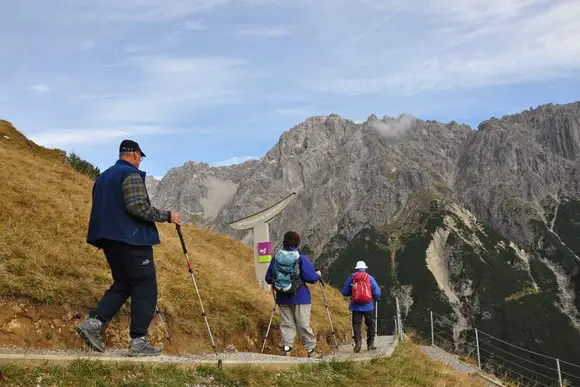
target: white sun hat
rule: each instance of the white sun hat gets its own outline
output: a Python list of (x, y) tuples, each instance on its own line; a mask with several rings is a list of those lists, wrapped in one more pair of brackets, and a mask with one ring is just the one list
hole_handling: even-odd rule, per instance
[(356, 264), (355, 269), (366, 269), (368, 268), (365, 262), (363, 261), (358, 261)]

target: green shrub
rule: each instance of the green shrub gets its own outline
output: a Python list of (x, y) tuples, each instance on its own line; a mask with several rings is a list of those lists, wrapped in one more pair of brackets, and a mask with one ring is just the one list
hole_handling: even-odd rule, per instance
[(70, 166), (75, 170), (88, 176), (93, 180), (97, 178), (100, 174), (100, 170), (89, 162), (80, 158), (80, 157), (73, 152), (69, 155), (67, 155), (67, 159)]

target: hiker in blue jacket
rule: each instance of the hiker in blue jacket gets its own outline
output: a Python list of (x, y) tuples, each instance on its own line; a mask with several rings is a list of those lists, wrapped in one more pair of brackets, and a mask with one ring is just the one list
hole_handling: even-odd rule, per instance
[[(321, 271), (316, 271), (312, 264), (306, 256), (299, 252), (300, 238), (296, 232), (290, 231), (284, 235), (283, 247), (272, 259), (265, 275), (265, 281), (272, 285), (276, 292), (276, 302), (279, 307), (280, 319), (280, 326), (283, 342), (283, 355), (288, 356), (292, 350), (297, 330), (303, 344), (308, 352), (308, 357), (319, 358), (323, 356), (315, 349), (316, 343), (316, 337), (310, 325), (311, 303), (311, 295), (306, 283), (314, 284), (321, 279)], [(284, 293), (284, 289), (276, 290), (277, 286), (286, 285), (290, 288), (290, 273), (284, 275), (283, 271), (285, 262), (289, 262), (289, 271), (298, 269), (300, 274), (297, 278), (295, 286), (288, 293)]]
[[(367, 266), (364, 261), (358, 261), (355, 267), (355, 272), (348, 277), (341, 292), (343, 296), (351, 296), (351, 300), (349, 308), (352, 312), (352, 321), (355, 343), (354, 352), (359, 352), (361, 348), (362, 324), (363, 316), (367, 329), (367, 350), (373, 350), (378, 348), (374, 345), (375, 333), (375, 325), (376, 323), (374, 315), (374, 300), (380, 300), (381, 291), (374, 277), (366, 272)], [(370, 289), (372, 296), (369, 302), (363, 303), (354, 302), (352, 291), (353, 281), (353, 277), (365, 277), (357, 273), (363, 273), (367, 275), (370, 283)]]
[(157, 209), (151, 205), (145, 182), (146, 173), (140, 169), (141, 161), (145, 155), (137, 142), (127, 139), (122, 141), (119, 147), (119, 158), (116, 163), (102, 173), (93, 184), (91, 210), (87, 235), (87, 242), (103, 251), (111, 272), (113, 283), (106, 291), (94, 310), (90, 311), (88, 318), (76, 326), (76, 331), (90, 348), (103, 352), (104, 348), (101, 337), (104, 329), (128, 299), (131, 298), (130, 313), (131, 317), (129, 334), (130, 338), (129, 349), (130, 356), (156, 356), (161, 354), (161, 349), (152, 345), (148, 338), (148, 330), (153, 318), (157, 303), (157, 286), (156, 269), (153, 254), (153, 246), (160, 243), (159, 234), (155, 223), (166, 222), (180, 225), (182, 216), (177, 212)]

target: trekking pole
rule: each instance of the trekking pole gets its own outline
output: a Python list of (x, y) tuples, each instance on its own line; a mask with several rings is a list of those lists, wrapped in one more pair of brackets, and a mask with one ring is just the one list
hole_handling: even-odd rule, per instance
[(376, 303), (375, 310), (375, 336), (378, 336), (378, 300), (376, 300), (375, 305)]
[(156, 312), (160, 320), (162, 326), (164, 330), (167, 337), (168, 342), (171, 344), (172, 344), (171, 339), (171, 337), (166, 324), (160, 311), (157, 305), (156, 308)]
[(261, 350), (261, 353), (263, 353), (266, 343), (270, 329), (273, 319), (275, 312), (277, 306), (276, 299), (274, 291), (274, 287), (272, 285), (272, 292), (274, 300), (274, 306), (271, 315), (267, 330), (264, 340)]
[[(378, 336), (378, 303), (379, 299), (376, 299), (375, 314), (375, 336)], [(382, 290), (384, 287), (385, 286), (380, 286), (378, 287)]]
[(321, 277), (319, 281), (323, 298), (329, 321), (335, 344), (336, 349), (338, 350), (339, 348), (337, 339), (335, 331), (332, 322), (328, 306), (327, 300), (325, 296), (324, 287), (324, 283)]
[(352, 324), (353, 318), (353, 311), (351, 311), (351, 335), (352, 341), (351, 345), (356, 345), (355, 342), (355, 336), (353, 322)]
[(197, 284), (191, 265), (189, 257), (185, 244), (181, 230), (181, 226), (177, 223), (176, 227), (182, 247), (183, 251), (185, 255), (188, 267), (189, 272), (193, 281), (197, 295), (199, 300), (202, 313), (206, 324), (213, 349), (215, 353), (218, 358), (218, 367), (222, 368), (221, 367), (223, 361), (219, 358), (209, 324), (203, 305)]

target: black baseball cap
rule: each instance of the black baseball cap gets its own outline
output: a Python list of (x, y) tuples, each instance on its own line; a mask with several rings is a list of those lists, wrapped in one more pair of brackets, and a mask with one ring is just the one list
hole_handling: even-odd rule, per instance
[(119, 149), (119, 152), (132, 152), (139, 151), (143, 157), (146, 157), (145, 153), (141, 150), (138, 143), (134, 141), (126, 139), (121, 142)]

